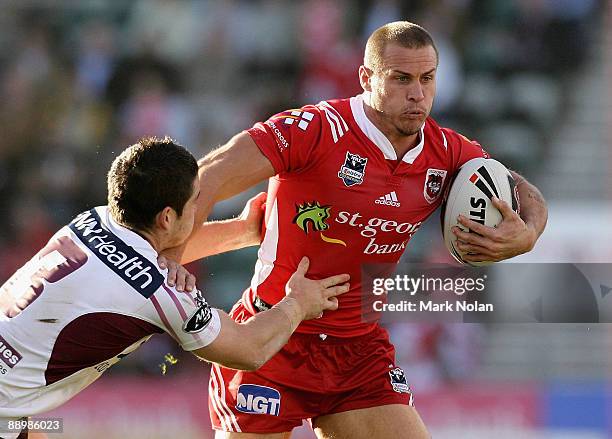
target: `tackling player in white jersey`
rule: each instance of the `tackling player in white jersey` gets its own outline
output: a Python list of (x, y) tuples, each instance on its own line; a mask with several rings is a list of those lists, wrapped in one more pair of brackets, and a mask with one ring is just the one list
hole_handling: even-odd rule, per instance
[[(348, 275), (339, 275), (316, 281), (304, 278), (309, 261), (305, 258), (286, 286), (286, 297), (269, 311), (259, 314), (244, 324), (237, 324), (223, 312), (210, 307), (199, 291), (183, 292), (168, 285), (167, 272), (159, 267), (157, 260), (159, 251), (181, 244), (192, 232), (199, 188), (197, 163), (190, 153), (170, 139), (148, 138), (127, 149), (114, 161), (108, 176), (108, 206), (98, 207), (82, 213), (55, 234), (41, 250), (0, 288), (0, 438), (27, 437), (27, 433), (7, 428), (9, 422), (50, 410), (65, 402), (101, 376), (104, 371), (134, 350), (156, 333), (168, 332), (184, 349), (203, 359), (220, 363), (227, 367), (250, 370), (257, 369), (283, 346), (301, 321), (319, 316), (325, 310), (338, 308), (335, 296), (348, 290)], [(220, 242), (236, 242), (231, 223), (214, 225)]]

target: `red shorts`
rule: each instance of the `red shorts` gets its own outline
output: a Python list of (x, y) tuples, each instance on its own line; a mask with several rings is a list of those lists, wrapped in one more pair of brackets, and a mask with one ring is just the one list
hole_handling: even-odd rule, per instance
[[(285, 347), (256, 372), (237, 371), (216, 365), (212, 366), (209, 388), (209, 407), (213, 429), (232, 432), (273, 433), (289, 431), (302, 424), (303, 419), (315, 420), (319, 416), (352, 410), (392, 404), (413, 405), (412, 392), (406, 381), (403, 370), (395, 365), (395, 351), (384, 328), (378, 327), (368, 334), (351, 338), (344, 338), (307, 334), (294, 334)], [(235, 321), (241, 322), (246, 320), (252, 315), (239, 303), (231, 313)]]

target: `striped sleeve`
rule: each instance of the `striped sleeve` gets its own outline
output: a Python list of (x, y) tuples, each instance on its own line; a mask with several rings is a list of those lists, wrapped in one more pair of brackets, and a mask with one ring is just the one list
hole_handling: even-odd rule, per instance
[(205, 347), (214, 341), (219, 334), (221, 325), (218, 311), (210, 306), (199, 291), (189, 292), (179, 292), (164, 284), (150, 299), (153, 308), (152, 313), (152, 319), (178, 342), (184, 350), (189, 351)]

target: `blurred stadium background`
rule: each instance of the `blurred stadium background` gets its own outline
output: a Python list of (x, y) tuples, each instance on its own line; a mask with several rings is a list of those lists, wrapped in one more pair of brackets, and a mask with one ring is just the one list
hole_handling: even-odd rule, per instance
[[(199, 157), (235, 133), (278, 111), (327, 98), (350, 96), (360, 91), (356, 73), (365, 39), (379, 24), (404, 18), (421, 24), (431, 31), (441, 52), (435, 116), (441, 123), (480, 141), (491, 154), (539, 185), (550, 204), (549, 226), (533, 253), (519, 259), (530, 262), (612, 262), (612, 83), (612, 6), (604, 0), (339, 0), (282, 1), (108, 0), (1, 0), (0, 15), (0, 283), (35, 253), (57, 228), (88, 207), (105, 203), (105, 173), (115, 154), (142, 135), (172, 135)], [(403, 325), (390, 327), (400, 361), (416, 394), (416, 405), (436, 438), (561, 438), (591, 439), (612, 437), (612, 331), (608, 325)], [(158, 336), (53, 415), (63, 416), (65, 438), (211, 438), (207, 401), (208, 366), (180, 352), (169, 337)], [(248, 284), (257, 250), (251, 249), (210, 258), (190, 266), (212, 304), (228, 309)], [(415, 238), (406, 256), (409, 260), (448, 261), (435, 217)], [(249, 194), (218, 204), (213, 216), (221, 218), (237, 214)], [(168, 352), (180, 360), (162, 376), (161, 365)], [(297, 439), (313, 437), (305, 427), (294, 434)]]

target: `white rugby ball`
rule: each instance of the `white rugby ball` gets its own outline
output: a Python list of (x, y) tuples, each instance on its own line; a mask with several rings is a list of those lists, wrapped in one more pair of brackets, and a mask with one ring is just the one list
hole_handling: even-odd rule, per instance
[(460, 214), (472, 220), (490, 227), (495, 227), (502, 221), (502, 215), (490, 200), (494, 196), (507, 202), (515, 212), (519, 213), (520, 207), (517, 189), (513, 177), (504, 165), (493, 159), (475, 158), (465, 163), (459, 170), (451, 183), (449, 192), (443, 204), (441, 215), (444, 242), (451, 255), (460, 263), (475, 266), (482, 266), (492, 264), (492, 261), (475, 262), (466, 261), (462, 258), (466, 255), (456, 246), (457, 237), (453, 234), (451, 229), (456, 226), (467, 232), (466, 228), (456, 220)]

